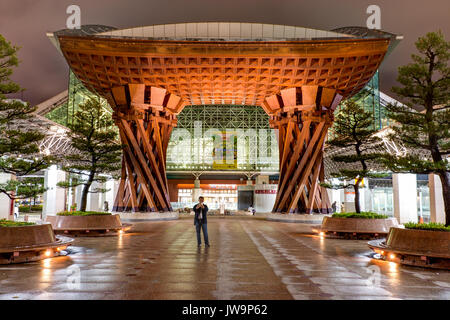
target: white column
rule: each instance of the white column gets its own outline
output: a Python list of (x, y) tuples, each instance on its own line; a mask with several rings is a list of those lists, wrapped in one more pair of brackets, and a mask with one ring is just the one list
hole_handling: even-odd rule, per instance
[(345, 212), (355, 212), (355, 191), (353, 187), (349, 187), (349, 188), (344, 189), (344, 208)]
[(76, 210), (78, 211), (80, 210), (81, 200), (82, 193), (84, 186), (83, 184), (78, 186), (75, 189), (75, 198)]
[(276, 198), (277, 188), (277, 184), (256, 184), (254, 192), (254, 202), (253, 206), (256, 212), (271, 212), (273, 208)]
[(45, 170), (44, 185), (47, 190), (44, 194), (43, 217), (44, 221), (47, 215), (55, 215), (59, 212), (64, 211), (65, 207), (66, 197), (65, 199), (66, 190), (57, 186), (57, 183), (65, 180), (66, 173), (63, 171), (58, 169), (56, 165), (53, 165)]
[[(89, 192), (87, 198), (87, 202), (86, 211), (103, 211), (101, 206), (99, 205), (100, 203), (101, 197), (101, 193), (97, 192)], [(98, 188), (102, 188), (102, 184), (95, 181), (91, 184), (89, 191), (93, 191), (97, 189)]]
[(415, 174), (392, 174), (393, 192), (394, 218), (395, 216), (400, 224), (411, 222), (418, 222), (417, 205), (417, 179)]
[(114, 205), (115, 197), (116, 197), (120, 181), (118, 180), (111, 179), (107, 181), (106, 182), (106, 189), (109, 191), (106, 191), (104, 201), (107, 201), (108, 203), (109, 212), (113, 212), (112, 211)]
[[(13, 202), (12, 198), (11, 200), (6, 194), (0, 193), (0, 219), (14, 220), (14, 211), (13, 213), (14, 208), (12, 208)], [(0, 173), (0, 183), (5, 183), (10, 180), (14, 180), (15, 178), (13, 174)]]
[[(330, 205), (336, 202), (336, 211), (337, 213), (341, 212), (341, 204), (346, 202), (345, 201), (345, 193), (343, 189), (333, 189), (327, 188), (328, 197), (330, 200)], [(332, 179), (328, 182), (331, 182), (331, 184), (338, 184), (339, 180), (335, 178), (330, 178)]]
[(256, 178), (256, 183), (254, 184), (258, 185), (265, 184), (269, 184), (269, 176), (267, 175), (258, 175)]
[(442, 186), (441, 181), (439, 176), (434, 174), (429, 174), (429, 183), (430, 209), (430, 218), (431, 222), (445, 223), (444, 198), (443, 200)]
[(194, 181), (194, 188), (192, 194), (192, 200), (195, 204), (197, 202), (199, 197), (201, 196), (201, 192), (200, 181), (197, 177)]

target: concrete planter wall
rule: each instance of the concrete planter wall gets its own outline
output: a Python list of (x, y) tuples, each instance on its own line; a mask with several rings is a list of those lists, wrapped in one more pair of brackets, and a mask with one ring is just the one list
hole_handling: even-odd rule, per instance
[(54, 233), (50, 224), (43, 224), (39, 225), (16, 227), (0, 227), (0, 248), (19, 248), (43, 245), (51, 244), (55, 242), (56, 238)]
[(158, 221), (162, 221), (175, 220), (179, 219), (179, 213), (177, 212), (171, 211), (173, 212), (151, 212), (147, 213), (137, 212), (130, 213), (132, 212), (124, 212), (120, 213), (120, 217), (123, 221), (130, 222), (137, 222)]
[(399, 252), (411, 253), (421, 255), (429, 255), (427, 256), (450, 258), (450, 232), (440, 231), (434, 231), (410, 229), (392, 228), (388, 236), (386, 242), (386, 246), (394, 249)]
[(94, 231), (99, 230), (118, 230), (122, 228), (122, 224), (119, 215), (115, 214), (116, 215), (102, 215), (80, 216), (47, 216), (46, 221), (51, 223), (55, 232), (66, 231), (81, 231), (90, 230)]
[(342, 218), (324, 217), (322, 224), (322, 231), (327, 232), (359, 233), (388, 234), (390, 227), (397, 227), (398, 225), (396, 218), (378, 219), (352, 218)]
[(5, 264), (26, 262), (35, 261), (59, 255), (59, 251), (66, 248), (72, 241), (71, 239), (60, 237), (56, 237), (50, 224), (37, 225), (16, 227), (0, 227), (0, 264)]
[(386, 240), (375, 240), (368, 243), (370, 248), (381, 255), (381, 257), (385, 260), (408, 265), (432, 268), (445, 269), (450, 270), (450, 232), (395, 228), (391, 228)]
[(270, 221), (281, 222), (297, 223), (314, 224), (321, 224), (322, 222), (327, 216), (323, 214), (287, 214), (273, 213), (269, 213), (266, 215), (266, 219)]

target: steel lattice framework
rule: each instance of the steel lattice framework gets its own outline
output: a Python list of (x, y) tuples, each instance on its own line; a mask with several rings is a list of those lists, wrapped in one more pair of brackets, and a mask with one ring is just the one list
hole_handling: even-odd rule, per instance
[(194, 106), (189, 106), (183, 109), (182, 113), (178, 117), (178, 128), (185, 128), (192, 132), (193, 132), (196, 121), (202, 121), (202, 127), (206, 129), (215, 128), (222, 130), (233, 128), (234, 129), (266, 129), (270, 128), (268, 123), (269, 117), (259, 106), (248, 106), (226, 105), (198, 105)]
[[(237, 160), (235, 170), (241, 170), (246, 171), (250, 170), (263, 172), (268, 170), (272, 172), (278, 170), (278, 152), (275, 132), (269, 127), (268, 116), (259, 106), (211, 105), (201, 105), (199, 106), (186, 106), (178, 116), (177, 128), (173, 130), (173, 135), (169, 143), (167, 165), (168, 170), (187, 171), (198, 170), (196, 171), (214, 170), (211, 154), (214, 146), (212, 139), (197, 137), (186, 142), (177, 139), (186, 129), (192, 139), (195, 135), (196, 125), (200, 125), (202, 136), (209, 130), (216, 130), (220, 134), (224, 135), (228, 132), (236, 135), (237, 141)], [(196, 148), (200, 148), (200, 158), (195, 154)], [(182, 157), (177, 156), (182, 152)]]

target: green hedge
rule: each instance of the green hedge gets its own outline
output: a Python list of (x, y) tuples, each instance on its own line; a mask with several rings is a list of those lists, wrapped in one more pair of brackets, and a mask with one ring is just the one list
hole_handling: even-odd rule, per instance
[(0, 227), (11, 227), (28, 226), (35, 225), (35, 223), (29, 222), (21, 222), (11, 221), (3, 219), (1, 219), (0, 222)]
[(334, 218), (354, 218), (373, 219), (385, 219), (389, 218), (389, 216), (372, 212), (364, 212), (358, 213), (354, 212), (350, 212), (348, 213), (335, 213), (331, 216)]
[(26, 213), (32, 211), (42, 211), (43, 207), (42, 205), (33, 205), (32, 204), (31, 209), (29, 205), (21, 205), (23, 206), (19, 206), (19, 212)]
[(410, 222), (404, 224), (405, 228), (410, 229), (428, 230), (431, 231), (445, 231), (450, 232), (450, 226), (445, 226), (444, 224), (440, 223), (436, 223), (432, 222), (428, 223), (422, 223), (422, 224)]
[(30, 212), (30, 206), (26, 206), (26, 205), (24, 206), (19, 206), (19, 212), (24, 213)]
[(74, 211), (68, 212), (70, 211), (67, 211), (63, 212), (57, 213), (58, 216), (82, 216), (101, 215), (111, 215), (111, 213), (107, 212), (86, 211)]

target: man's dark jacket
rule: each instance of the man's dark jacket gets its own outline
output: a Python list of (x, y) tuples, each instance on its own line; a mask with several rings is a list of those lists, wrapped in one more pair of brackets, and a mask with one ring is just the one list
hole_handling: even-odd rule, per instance
[[(207, 205), (203, 204), (204, 206), (204, 208), (196, 208), (198, 204), (196, 204), (193, 208), (193, 209), (195, 213), (194, 220), (194, 224), (195, 226), (198, 222), (199, 223), (207, 224), (207, 215), (208, 209)], [(203, 219), (198, 219), (199, 214), (202, 209), (203, 211), (202, 213)]]

